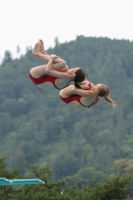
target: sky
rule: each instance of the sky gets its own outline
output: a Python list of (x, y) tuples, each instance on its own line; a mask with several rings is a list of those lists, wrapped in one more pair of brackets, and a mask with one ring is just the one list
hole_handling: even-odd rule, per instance
[(25, 54), (26, 47), (34, 47), (34, 44), (41, 38), (44, 42), (46, 51), (50, 47), (54, 47), (54, 41), (55, 37), (58, 37), (60, 43), (68, 42), (72, 40), (75, 40), (78, 35), (83, 35), (86, 37), (107, 37), (113, 39), (126, 39), (132, 41), (133, 39), (133, 0), (0, 0), (0, 60), (2, 60), (5, 51), (8, 50), (12, 53), (14, 59), (18, 55), (16, 54), (18, 44), (21, 50), (20, 54)]

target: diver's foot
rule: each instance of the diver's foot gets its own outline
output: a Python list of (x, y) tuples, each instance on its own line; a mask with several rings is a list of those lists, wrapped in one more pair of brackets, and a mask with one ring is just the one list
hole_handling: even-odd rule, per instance
[(41, 46), (39, 42), (35, 44), (32, 54), (33, 57), (38, 57), (38, 56), (40, 52), (40, 46)]
[(47, 54), (44, 49), (44, 44), (43, 40), (39, 39), (40, 47), (40, 52), (43, 54)]

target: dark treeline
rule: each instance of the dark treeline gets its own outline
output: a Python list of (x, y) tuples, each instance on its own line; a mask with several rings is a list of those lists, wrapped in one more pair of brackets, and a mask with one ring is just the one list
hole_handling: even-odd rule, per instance
[(56, 43), (55, 47), (48, 49), (48, 53), (58, 55), (64, 59), (69, 67), (83, 67), (87, 72), (91, 81), (96, 84), (101, 82), (109, 86), (111, 93), (111, 98), (117, 103), (117, 109), (114, 111), (111, 105), (102, 100), (95, 106), (85, 110), (78, 110), (70, 108), (65, 104), (61, 102), (57, 91), (42, 90), (33, 84), (28, 77), (28, 73), (31, 68), (44, 62), (31, 56), (31, 50), (28, 50), (26, 54), (17, 59), (13, 60), (9, 51), (6, 52), (5, 58), (0, 67), (0, 157), (6, 156), (8, 168), (14, 167), (18, 165), (22, 167), (22, 175), (28, 173), (24, 163), (26, 161), (31, 164), (43, 165), (47, 163), (51, 166), (52, 174), (52, 178), (56, 180), (63, 177), (69, 176), (73, 177), (71, 183), (78, 183), (79, 188), (83, 185), (90, 184), (91, 180), (102, 181), (105, 176), (109, 177), (118, 172), (122, 175), (127, 175), (133, 171), (133, 108), (133, 91), (132, 87), (133, 83), (133, 42), (125, 40), (113, 40), (106, 38), (97, 38), (78, 36), (75, 41), (62, 44)]
[(0, 199), (3, 200), (9, 200), (7, 199), (14, 200), (30, 200), (28, 199), (37, 200), (73, 200), (115, 200), (113, 199), (122, 200), (133, 200), (133, 198), (131, 198), (133, 190), (132, 183), (133, 178), (133, 174), (124, 177), (120, 177), (120, 175), (116, 175), (111, 178), (107, 178), (103, 181), (99, 183), (95, 181), (92, 182), (92, 186), (83, 186), (79, 189), (76, 185), (70, 186), (67, 185), (70, 180), (70, 178), (65, 178), (54, 181), (50, 181), (51, 172), (50, 167), (51, 166), (45, 165), (41, 166), (34, 165), (32, 166), (27, 163), (26, 164), (27, 167), (30, 175), (26, 176), (20, 175), (21, 169), (18, 167), (13, 168), (10, 170), (6, 168), (6, 165), (5, 158), (1, 158), (0, 161), (0, 177), (4, 174), (5, 177), (9, 179), (13, 179), (36, 178), (36, 177), (45, 182), (45, 184), (33, 185), (6, 186), (0, 185)]

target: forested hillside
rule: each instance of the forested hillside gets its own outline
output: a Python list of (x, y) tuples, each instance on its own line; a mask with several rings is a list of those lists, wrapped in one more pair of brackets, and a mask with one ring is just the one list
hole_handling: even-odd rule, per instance
[(61, 102), (57, 91), (42, 90), (33, 84), (28, 77), (28, 73), (31, 67), (39, 65), (44, 62), (31, 56), (31, 50), (28, 50), (26, 54), (18, 59), (12, 60), (9, 53), (5, 54), (5, 58), (0, 68), (0, 157), (5, 157), (9, 168), (17, 166), (21, 166), (24, 174), (27, 171), (23, 162), (27, 161), (31, 164), (38, 164), (42, 165), (47, 162), (51, 166), (53, 174), (53, 179), (69, 176), (73, 176), (73, 183), (77, 182), (81, 185), (90, 183), (91, 178), (95, 178), (98, 182), (105, 176), (110, 176), (118, 171), (122, 174), (127, 174), (133, 170), (133, 77), (133, 42), (126, 40), (112, 40), (108, 38), (97, 38), (78, 36), (75, 41), (67, 42), (63, 44), (58, 44), (53, 48), (48, 49), (48, 53), (53, 53), (63, 58), (69, 67), (83, 67), (87, 72), (91, 81), (95, 84), (99, 83), (103, 83), (109, 86), (111, 93), (111, 98), (117, 103), (117, 109), (113, 110), (112, 106), (103, 100), (93, 107), (85, 110), (80, 110), (69, 108), (65, 103)]

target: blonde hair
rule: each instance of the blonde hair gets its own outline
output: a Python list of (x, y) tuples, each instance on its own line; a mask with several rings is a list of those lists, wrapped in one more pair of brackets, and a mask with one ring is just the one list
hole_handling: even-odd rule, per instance
[(100, 97), (104, 97), (105, 100), (115, 106), (116, 106), (115, 102), (109, 97), (110, 93), (110, 92), (109, 88), (105, 85), (104, 84), (100, 84), (100, 86), (98, 88), (98, 96)]

